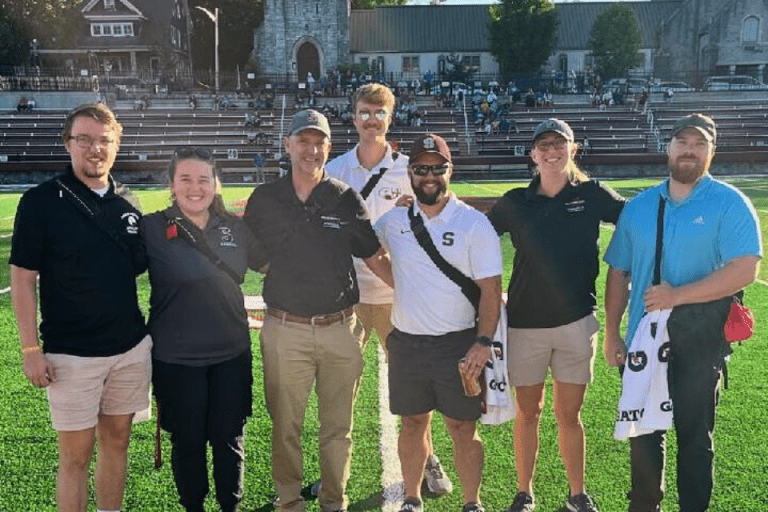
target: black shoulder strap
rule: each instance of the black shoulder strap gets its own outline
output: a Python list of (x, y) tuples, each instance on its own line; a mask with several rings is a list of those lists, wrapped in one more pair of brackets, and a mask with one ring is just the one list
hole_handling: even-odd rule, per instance
[[(367, 182), (361, 190), (360, 193), (364, 200), (367, 198), (383, 176), (388, 169), (387, 167), (382, 167), (377, 174), (371, 176)], [(393, 151), (393, 163), (399, 157), (399, 153)]]
[(162, 213), (166, 221), (166, 230), (175, 229), (178, 236), (189, 243), (192, 247), (202, 253), (214, 265), (226, 273), (239, 285), (242, 279), (240, 275), (236, 272), (228, 265), (215, 253), (208, 246), (202, 233), (199, 229), (193, 227), (183, 217), (176, 217), (166, 210)]
[(408, 213), (411, 229), (417, 241), (437, 267), (442, 272), (452, 281), (458, 285), (463, 293), (472, 305), (478, 310), (480, 301), (480, 288), (476, 283), (444, 259), (435, 246), (424, 224), (423, 220), (420, 216), (415, 214), (413, 204), (408, 209)]
[(129, 247), (120, 237), (118, 233), (108, 224), (106, 220), (101, 214), (101, 211), (96, 204), (89, 204), (73, 190), (62, 182), (61, 178), (56, 178), (55, 181), (59, 188), (62, 196), (67, 198), (85, 217), (91, 220), (110, 237), (121, 250), (128, 251)]
[(664, 215), (665, 205), (665, 201), (662, 195), (660, 193), (659, 198), (657, 224), (656, 250), (655, 255), (655, 263), (653, 281), (653, 285), (657, 285), (661, 283), (661, 262), (662, 256), (663, 234)]

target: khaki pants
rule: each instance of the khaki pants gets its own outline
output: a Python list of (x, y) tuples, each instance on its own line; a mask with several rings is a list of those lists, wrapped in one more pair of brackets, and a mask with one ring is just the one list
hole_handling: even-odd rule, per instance
[(267, 314), (261, 333), (261, 347), (263, 355), (266, 404), (273, 422), (272, 443), (272, 472), (277, 494), (276, 508), (290, 512), (301, 512), (305, 506), (301, 495), (303, 468), (301, 434), (308, 397), (315, 382), (318, 399), (320, 464), (322, 484), (319, 497), (321, 511), (327, 512), (346, 508), (348, 503), (345, 491), (350, 472), (353, 408), (363, 369), (363, 328), (355, 315), (332, 325), (319, 327), (282, 321)]
[(387, 351), (386, 339), (392, 330), (391, 317), (392, 304), (366, 304), (360, 303), (355, 306), (355, 311), (364, 329), (364, 342), (367, 342), (374, 328), (386, 355)]

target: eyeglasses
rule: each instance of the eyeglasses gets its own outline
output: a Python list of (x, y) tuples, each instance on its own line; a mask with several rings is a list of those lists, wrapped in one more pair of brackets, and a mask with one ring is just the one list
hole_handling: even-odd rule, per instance
[[(390, 115), (388, 111), (384, 109), (377, 109), (373, 114), (378, 121), (382, 122), (386, 120)], [(365, 121), (369, 120), (372, 113), (366, 110), (358, 110), (356, 115), (360, 120)]]
[(540, 151), (546, 151), (551, 148), (553, 148), (557, 150), (561, 150), (565, 148), (568, 142), (566, 139), (558, 139), (547, 142), (537, 142), (534, 147)]
[(442, 176), (450, 170), (451, 166), (448, 164), (441, 164), (432, 166), (424, 165), (415, 165), (410, 167), (414, 174), (418, 176), (425, 176), (431, 172), (435, 176)]
[(213, 161), (213, 153), (209, 150), (204, 148), (196, 147), (183, 147), (175, 150), (174, 153), (174, 158), (178, 160), (193, 157), (205, 161)]
[(78, 147), (84, 149), (88, 149), (95, 146), (105, 148), (109, 148), (117, 142), (113, 139), (107, 138), (100, 138), (97, 142), (97, 140), (87, 135), (78, 135), (76, 136), (70, 136), (68, 140), (75, 140)]

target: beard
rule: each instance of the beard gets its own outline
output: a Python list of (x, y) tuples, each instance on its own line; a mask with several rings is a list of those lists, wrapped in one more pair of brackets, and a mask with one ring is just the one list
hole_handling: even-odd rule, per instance
[[(444, 197), (447, 191), (447, 187), (445, 183), (441, 181), (435, 181), (431, 182), (423, 182), (417, 186), (412, 181), (412, 188), (417, 199), (420, 203), (431, 206), (435, 204)], [(422, 187), (429, 183), (433, 183), (437, 185), (437, 190), (433, 193), (426, 193)]]
[(696, 165), (690, 166), (684, 166), (679, 164), (680, 157), (674, 161), (670, 162), (669, 166), (671, 177), (676, 181), (683, 184), (691, 184), (695, 182), (708, 171), (710, 164), (712, 158), (708, 158), (704, 161), (696, 161)]

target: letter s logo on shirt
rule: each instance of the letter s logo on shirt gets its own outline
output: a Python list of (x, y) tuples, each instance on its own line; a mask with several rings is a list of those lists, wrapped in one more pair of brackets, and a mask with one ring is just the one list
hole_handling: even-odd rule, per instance
[(452, 246), (454, 243), (454, 238), (455, 234), (452, 232), (446, 232), (443, 234), (442, 241), (442, 245), (447, 246)]

